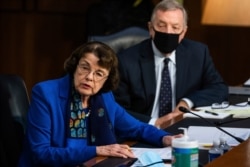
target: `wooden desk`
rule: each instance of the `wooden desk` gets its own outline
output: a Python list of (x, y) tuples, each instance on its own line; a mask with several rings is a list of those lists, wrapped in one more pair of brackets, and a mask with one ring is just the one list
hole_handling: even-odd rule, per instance
[(225, 154), (218, 158), (213, 161), (205, 166), (206, 167), (250, 167), (250, 139), (248, 139), (248, 140), (235, 147), (231, 150)]

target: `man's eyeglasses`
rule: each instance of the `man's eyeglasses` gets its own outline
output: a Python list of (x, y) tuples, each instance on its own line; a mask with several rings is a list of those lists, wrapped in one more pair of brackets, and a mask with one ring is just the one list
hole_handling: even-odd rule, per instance
[(225, 101), (221, 102), (223, 103), (213, 103), (211, 106), (212, 109), (224, 109), (229, 107), (229, 102)]
[[(231, 104), (227, 101), (223, 101), (222, 103), (213, 103), (211, 106), (212, 109), (224, 109), (229, 107), (230, 105)], [(249, 104), (250, 104), (249, 100), (248, 102), (244, 102), (236, 104), (233, 104), (233, 106), (241, 107), (245, 107)]]
[[(98, 81), (102, 80), (107, 77), (109, 76), (102, 71), (100, 70), (96, 70), (98, 71), (93, 71), (93, 81)], [(80, 74), (85, 75), (90, 74), (92, 71), (89, 65), (85, 64), (78, 64), (78, 67), (77, 65)]]

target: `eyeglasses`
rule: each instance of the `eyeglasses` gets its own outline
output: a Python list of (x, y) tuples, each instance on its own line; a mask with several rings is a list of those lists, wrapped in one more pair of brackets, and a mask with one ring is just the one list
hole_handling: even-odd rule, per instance
[(212, 109), (223, 109), (228, 108), (230, 104), (229, 103), (228, 101), (224, 101), (221, 103), (213, 103), (211, 106)]
[[(102, 71), (100, 70), (96, 70), (98, 71), (93, 71), (93, 81), (100, 81), (109, 76)], [(85, 75), (90, 74), (92, 71), (89, 65), (85, 64), (78, 64), (78, 67), (77, 65), (80, 74)]]
[[(211, 106), (212, 109), (224, 109), (229, 107), (230, 105), (231, 104), (227, 101), (223, 101), (222, 103), (213, 103)], [(250, 103), (250, 101), (246, 101), (248, 102), (237, 103), (239, 104), (233, 104), (233, 106), (241, 107), (245, 107), (249, 105)]]

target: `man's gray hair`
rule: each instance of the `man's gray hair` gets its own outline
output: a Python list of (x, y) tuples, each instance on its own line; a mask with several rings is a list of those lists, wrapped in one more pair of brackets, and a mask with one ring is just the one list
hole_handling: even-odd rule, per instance
[(160, 2), (155, 6), (151, 16), (151, 23), (154, 19), (156, 11), (160, 10), (163, 11), (173, 10), (180, 9), (182, 11), (184, 19), (184, 25), (187, 26), (188, 18), (187, 12), (185, 8), (183, 7), (184, 6), (177, 1), (175, 0), (163, 0)]

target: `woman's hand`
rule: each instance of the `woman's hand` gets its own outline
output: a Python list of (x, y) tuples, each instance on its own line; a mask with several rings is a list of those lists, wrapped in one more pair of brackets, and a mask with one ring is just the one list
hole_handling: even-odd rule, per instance
[(97, 155), (102, 156), (111, 156), (115, 157), (132, 158), (136, 158), (128, 145), (122, 144), (110, 144), (112, 145), (98, 146), (96, 148)]
[(179, 134), (177, 135), (172, 135), (174, 136), (168, 135), (169, 136), (164, 136), (162, 140), (164, 146), (171, 146), (172, 142), (172, 141), (174, 138), (178, 138), (183, 137), (183, 134)]

